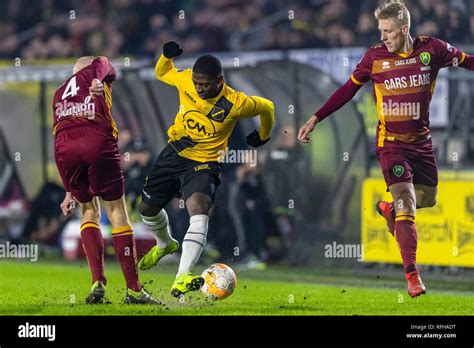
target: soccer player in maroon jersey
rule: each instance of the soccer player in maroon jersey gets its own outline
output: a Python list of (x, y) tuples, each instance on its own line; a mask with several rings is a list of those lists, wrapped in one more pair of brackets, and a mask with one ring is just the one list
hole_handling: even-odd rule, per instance
[(348, 102), (367, 81), (372, 80), (379, 120), (376, 137), (376, 152), (388, 189), (391, 193), (394, 202), (377, 202), (376, 210), (386, 219), (389, 231), (394, 235), (399, 245), (408, 286), (408, 293), (412, 298), (425, 293), (426, 289), (421, 280), (419, 271), (416, 265), (417, 235), (415, 224), (416, 209), (435, 206), (436, 202), (438, 175), (429, 127), (429, 107), (439, 70), (445, 67), (458, 66), (474, 71), (474, 56), (465, 54), (458, 49), (439, 39), (432, 37), (417, 37), (413, 39), (410, 34), (410, 14), (402, 1), (391, 1), (374, 11), (383, 44), (367, 50), (348, 81), (331, 95), (324, 105), (312, 115), (299, 131), (298, 138), (302, 143), (310, 143), (309, 135), (318, 123)]
[(65, 215), (71, 214), (75, 201), (79, 201), (82, 211), (81, 238), (92, 275), (92, 289), (86, 300), (87, 304), (103, 303), (107, 281), (104, 272), (104, 245), (99, 227), (100, 207), (99, 196), (103, 199), (106, 211), (112, 227), (113, 244), (126, 281), (127, 290), (125, 304), (159, 304), (143, 288), (139, 281), (136, 264), (137, 260), (133, 230), (128, 217), (124, 196), (124, 180), (117, 141), (117, 128), (111, 114), (112, 100), (112, 84), (116, 76), (115, 67), (104, 57), (83, 57), (78, 59), (73, 68), (73, 74), (56, 90), (53, 103), (54, 119), (54, 154), (57, 167), (66, 191), (66, 196), (60, 207)]

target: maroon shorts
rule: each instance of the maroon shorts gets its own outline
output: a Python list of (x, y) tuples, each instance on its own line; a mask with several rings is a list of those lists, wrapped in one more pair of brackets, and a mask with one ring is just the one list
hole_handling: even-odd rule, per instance
[(123, 172), (120, 163), (120, 154), (116, 139), (102, 130), (96, 127), (80, 127), (78, 128), (62, 130), (55, 138), (54, 145), (54, 152), (56, 164), (60, 175), (64, 183), (68, 183), (73, 196), (81, 203), (90, 202), (94, 196), (99, 196), (108, 201), (119, 199), (124, 193), (124, 181)]
[(431, 139), (419, 144), (410, 144), (398, 142), (390, 142), (386, 141), (384, 147), (378, 147), (376, 153), (381, 166), (385, 181), (388, 187), (396, 183), (407, 182), (429, 186), (437, 186), (438, 180), (437, 166)]

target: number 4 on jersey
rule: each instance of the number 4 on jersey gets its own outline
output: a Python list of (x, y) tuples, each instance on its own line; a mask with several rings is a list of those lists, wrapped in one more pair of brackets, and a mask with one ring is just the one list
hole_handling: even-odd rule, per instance
[(72, 79), (68, 82), (67, 86), (64, 91), (62, 96), (62, 100), (67, 99), (65, 98), (76, 96), (79, 89), (80, 88), (76, 86), (76, 76), (75, 76), (71, 78)]

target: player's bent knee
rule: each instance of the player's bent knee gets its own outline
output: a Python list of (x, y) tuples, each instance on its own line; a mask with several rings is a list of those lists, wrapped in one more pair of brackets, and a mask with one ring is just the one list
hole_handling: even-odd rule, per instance
[(82, 222), (94, 222), (98, 224), (100, 222), (101, 216), (100, 210), (98, 208), (91, 204), (83, 204), (82, 206), (81, 204), (82, 216)]
[(158, 215), (161, 210), (161, 207), (156, 207), (150, 206), (143, 202), (141, 202), (139, 206), (139, 212), (142, 216), (151, 217)]
[(108, 201), (104, 200), (105, 208), (112, 228), (117, 228), (130, 225), (129, 219), (124, 196), (116, 200)]
[(87, 213), (82, 215), (82, 219), (81, 219), (83, 223), (86, 222), (93, 222), (97, 224), (101, 223), (100, 222), (101, 217), (100, 213)]
[(212, 201), (209, 197), (203, 198), (202, 197), (198, 199), (190, 199), (186, 202), (189, 214), (190, 216), (201, 214), (208, 215), (210, 210), (212, 206)]
[(433, 207), (435, 206), (437, 202), (436, 197), (430, 198), (432, 197), (425, 199), (423, 206), (424, 207)]

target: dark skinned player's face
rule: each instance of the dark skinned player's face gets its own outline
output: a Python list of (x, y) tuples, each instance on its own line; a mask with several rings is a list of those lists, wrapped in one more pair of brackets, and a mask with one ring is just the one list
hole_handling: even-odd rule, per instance
[(201, 99), (207, 99), (216, 97), (220, 92), (222, 88), (223, 84), (223, 77), (221, 76), (217, 78), (211, 78), (205, 74), (198, 73), (192, 72), (192, 80), (198, 95)]

